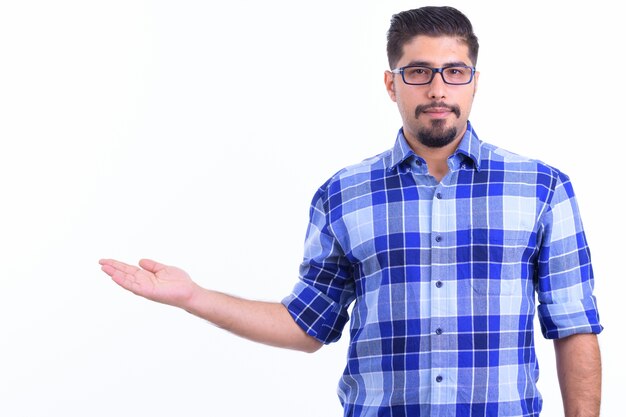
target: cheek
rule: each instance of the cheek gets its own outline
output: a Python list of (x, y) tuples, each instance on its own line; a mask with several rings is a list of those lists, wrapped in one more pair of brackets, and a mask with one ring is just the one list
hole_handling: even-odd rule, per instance
[(405, 100), (398, 99), (396, 102), (400, 111), (400, 113), (404, 116), (414, 115), (416, 105), (414, 102), (410, 102)]
[(415, 95), (407, 94), (396, 94), (396, 102), (401, 109), (408, 109), (412, 111), (414, 110), (416, 105), (417, 105), (417, 101), (415, 97)]
[(472, 96), (468, 97), (465, 97), (463, 101), (461, 103), (461, 110), (465, 115), (469, 114), (472, 107), (474, 97), (472, 92)]

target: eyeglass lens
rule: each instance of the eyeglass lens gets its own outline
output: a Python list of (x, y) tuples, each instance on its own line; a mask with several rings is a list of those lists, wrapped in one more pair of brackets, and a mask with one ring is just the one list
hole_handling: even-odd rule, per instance
[[(433, 78), (434, 72), (431, 68), (418, 66), (411, 66), (409, 67), (405, 67), (403, 71), (403, 78), (406, 83), (411, 84), (429, 84)], [(442, 70), (443, 81), (449, 84), (466, 84), (471, 81), (472, 73), (472, 69), (467, 67), (447, 67)]]

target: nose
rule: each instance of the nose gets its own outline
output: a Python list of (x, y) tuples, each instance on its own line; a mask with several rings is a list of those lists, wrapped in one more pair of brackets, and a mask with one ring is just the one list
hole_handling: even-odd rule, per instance
[(430, 99), (442, 99), (446, 97), (446, 85), (443, 80), (443, 75), (440, 73), (436, 73), (433, 79), (429, 85), (428, 94)]

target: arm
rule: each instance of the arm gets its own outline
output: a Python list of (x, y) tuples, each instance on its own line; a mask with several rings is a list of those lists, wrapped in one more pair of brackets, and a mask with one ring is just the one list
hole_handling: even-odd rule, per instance
[(598, 417), (600, 408), (601, 388), (601, 364), (597, 336), (603, 329), (600, 323), (596, 298), (593, 294), (594, 280), (590, 254), (572, 184), (566, 175), (559, 173), (554, 182), (554, 192), (548, 198), (546, 207), (540, 219), (541, 243), (536, 272), (538, 300), (539, 300), (538, 313), (544, 338), (554, 339), (558, 376), (566, 417)]
[(554, 342), (558, 375), (566, 417), (598, 417), (600, 412), (601, 388), (601, 362), (599, 348), (596, 334), (576, 334), (562, 339), (556, 339)]
[(110, 259), (102, 259), (100, 263), (103, 271), (122, 287), (147, 299), (181, 308), (224, 329), (247, 339), (274, 346), (310, 352), (314, 352), (322, 346), (320, 342), (305, 333), (295, 322), (287, 310), (282, 304), (241, 299), (218, 292), (205, 289), (197, 285), (183, 270), (144, 259), (139, 262), (140, 268)]

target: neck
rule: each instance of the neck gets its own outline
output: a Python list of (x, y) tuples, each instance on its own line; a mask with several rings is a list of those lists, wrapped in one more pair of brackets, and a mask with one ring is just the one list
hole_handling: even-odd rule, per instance
[(446, 175), (449, 169), (448, 167), (447, 160), (456, 150), (463, 136), (464, 132), (449, 144), (439, 148), (429, 147), (424, 145), (415, 137), (405, 136), (409, 145), (414, 152), (426, 161), (428, 167), (429, 173), (439, 181)]

